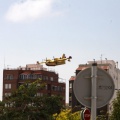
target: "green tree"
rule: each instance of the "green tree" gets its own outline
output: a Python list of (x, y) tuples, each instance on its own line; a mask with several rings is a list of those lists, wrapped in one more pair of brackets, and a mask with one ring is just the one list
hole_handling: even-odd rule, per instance
[(36, 96), (37, 91), (38, 91), (44, 88), (45, 84), (40, 80), (38, 80), (32, 83), (27, 82), (20, 86), (19, 87), (16, 91), (13, 91), (11, 96), (6, 97), (4, 101), (1, 103), (0, 110), (2, 111), (0, 115), (0, 119), (5, 120), (50, 120), (53, 113), (57, 112), (55, 111), (59, 112), (62, 107), (61, 98), (60, 96), (53, 96), (49, 97), (47, 96), (39, 97), (41, 96)]
[(81, 120), (80, 111), (78, 111), (73, 113), (72, 114), (71, 109), (62, 109), (60, 113), (59, 114), (55, 113), (57, 114), (53, 114), (53, 120)]
[(112, 110), (113, 108), (111, 115), (110, 116), (110, 120), (120, 120), (120, 90), (119, 92), (118, 90), (116, 99), (113, 100), (113, 107)]
[[(98, 115), (96, 120), (107, 120), (108, 118), (108, 113), (104, 112), (106, 111), (101, 110), (100, 113), (100, 115)], [(105, 113), (106, 113), (106, 114), (105, 115)]]

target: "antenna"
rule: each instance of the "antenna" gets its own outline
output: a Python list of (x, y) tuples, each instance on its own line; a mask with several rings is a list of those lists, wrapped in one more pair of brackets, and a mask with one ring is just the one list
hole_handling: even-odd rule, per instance
[(4, 58), (4, 70), (5, 68), (5, 56)]
[(105, 58), (106, 62), (107, 64), (107, 58)]
[(103, 57), (102, 53), (100, 59), (101, 57), (101, 65), (102, 63), (102, 55)]
[(9, 66), (11, 65), (7, 65), (7, 69), (9, 69)]

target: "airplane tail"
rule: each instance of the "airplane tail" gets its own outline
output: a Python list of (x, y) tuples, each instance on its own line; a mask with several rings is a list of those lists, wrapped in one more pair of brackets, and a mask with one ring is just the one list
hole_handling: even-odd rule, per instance
[(36, 63), (39, 64), (40, 64), (38, 60)]
[(69, 59), (72, 59), (72, 56), (69, 56)]
[(67, 58), (70, 63), (70, 59), (72, 59), (72, 56), (70, 56)]
[(66, 58), (65, 53), (64, 55), (63, 53), (62, 58)]

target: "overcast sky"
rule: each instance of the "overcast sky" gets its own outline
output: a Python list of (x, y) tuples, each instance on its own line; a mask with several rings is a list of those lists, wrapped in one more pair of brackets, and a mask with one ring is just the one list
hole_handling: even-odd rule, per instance
[(103, 60), (106, 58), (112, 60), (120, 62), (120, 56), (119, 52), (120, 44), (120, 0), (0, 0), (0, 43), (1, 41), (0, 48), (0, 79), (1, 97), (2, 95), (2, 88), (3, 72), (3, 68), (8, 66), (11, 68), (15, 68), (19, 66), (24, 66), (27, 64), (33, 64), (37, 61), (42, 61), (47, 58), (60, 57), (64, 52), (68, 58), (69, 54), (73, 58), (70, 62), (66, 62), (66, 65), (64, 65), (53, 67), (49, 67), (49, 69), (53, 69), (59, 73), (60, 78), (68, 80), (71, 76), (75, 75), (75, 71), (79, 64), (84, 64), (93, 59), (97, 60), (101, 60), (101, 54)]

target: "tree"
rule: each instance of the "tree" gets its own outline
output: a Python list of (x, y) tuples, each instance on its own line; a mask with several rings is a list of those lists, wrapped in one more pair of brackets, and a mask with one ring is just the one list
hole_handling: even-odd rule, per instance
[(43, 120), (50, 120), (53, 113), (57, 112), (55, 111), (59, 112), (62, 107), (61, 98), (60, 96), (51, 96), (51, 97), (46, 96), (40, 97), (42, 96), (36, 96), (37, 91), (44, 88), (45, 84), (44, 82), (43, 84), (41, 80), (38, 80), (32, 83), (27, 82), (20, 86), (19, 87), (18, 89), (12, 92), (11, 96), (6, 97), (2, 104), (1, 102), (0, 110), (2, 111), (0, 115), (0, 119), (5, 120)]
[(62, 109), (60, 113), (58, 115), (57, 113), (53, 115), (53, 120), (81, 120), (80, 111), (78, 111), (73, 113), (72, 114), (71, 109)]
[[(100, 115), (98, 115), (96, 120), (108, 120), (108, 113), (107, 113), (103, 110), (101, 110), (100, 113)], [(106, 114), (105, 115), (105, 113), (106, 113)]]
[(118, 90), (116, 99), (113, 100), (113, 108), (112, 112), (110, 116), (110, 120), (120, 120), (120, 90), (119, 92)]

